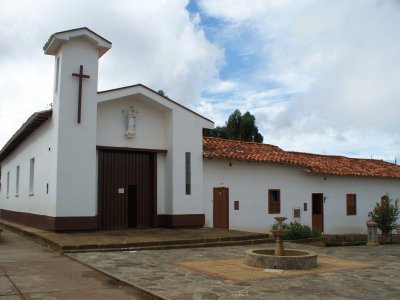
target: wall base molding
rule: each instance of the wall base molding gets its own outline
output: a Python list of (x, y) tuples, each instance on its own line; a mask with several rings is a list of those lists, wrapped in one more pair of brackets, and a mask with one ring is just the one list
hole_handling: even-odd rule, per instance
[[(50, 231), (66, 231), (89, 230), (98, 230), (97, 220), (97, 216), (62, 217), (55, 217), (30, 213), (13, 211), (2, 209), (0, 209), (0, 218), (7, 221), (30, 227), (32, 227)], [(205, 223), (205, 214), (186, 214), (172, 215), (162, 214), (157, 216), (157, 227), (178, 228), (196, 228), (203, 227)]]
[(196, 228), (203, 227), (205, 223), (205, 215), (203, 214), (187, 214), (171, 215), (163, 214), (157, 216), (157, 221), (158, 227), (177, 228)]
[(56, 231), (62, 231), (85, 230), (93, 230), (97, 229), (97, 217), (95, 216), (64, 217), (55, 217), (30, 213), (13, 211), (8, 210), (0, 209), (0, 218), (8, 221), (26, 226), (33, 227), (45, 230)]

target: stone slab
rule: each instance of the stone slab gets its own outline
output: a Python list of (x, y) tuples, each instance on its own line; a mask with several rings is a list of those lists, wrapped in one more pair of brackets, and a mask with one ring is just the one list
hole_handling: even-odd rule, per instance
[(64, 257), (60, 257), (56, 260), (48, 260), (16, 261), (2, 262), (1, 267), (9, 276), (18, 275), (31, 275), (47, 273), (47, 274), (68, 273), (77, 273), (81, 272), (88, 271), (87, 267), (81, 264), (73, 263), (70, 258)]
[(105, 275), (89, 267), (77, 262), (72, 259), (33, 242), (14, 233), (4, 230), (2, 238), (0, 252), (0, 269), (3, 275), (0, 275), (0, 300), (7, 299), (11, 300), (18, 299), (134, 299), (153, 299), (150, 296), (120, 281)]
[(17, 290), (11, 281), (5, 276), (0, 276), (0, 296), (6, 296), (18, 294), (18, 292)]

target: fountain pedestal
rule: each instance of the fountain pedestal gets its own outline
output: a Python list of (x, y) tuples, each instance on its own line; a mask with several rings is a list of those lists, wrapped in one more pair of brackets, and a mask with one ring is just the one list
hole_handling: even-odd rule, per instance
[(317, 255), (312, 252), (296, 250), (284, 250), (283, 243), (283, 239), (289, 231), (284, 229), (282, 223), (287, 218), (283, 217), (274, 217), (278, 224), (277, 229), (271, 231), (276, 237), (276, 244), (275, 249), (254, 249), (245, 251), (245, 264), (253, 267), (273, 269), (292, 270), (303, 270), (317, 267)]
[(275, 217), (277, 224), (278, 225), (276, 230), (271, 230), (271, 232), (275, 235), (276, 239), (275, 254), (277, 256), (282, 256), (284, 255), (283, 238), (287, 235), (288, 231), (283, 228), (283, 221), (284, 221), (288, 218), (284, 217)]

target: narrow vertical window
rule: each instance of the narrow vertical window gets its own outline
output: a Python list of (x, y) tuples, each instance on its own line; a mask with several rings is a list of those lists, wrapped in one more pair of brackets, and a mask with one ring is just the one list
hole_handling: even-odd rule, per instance
[(191, 154), (190, 152), (186, 152), (185, 155), (185, 177), (186, 195), (191, 195)]
[(356, 215), (356, 194), (347, 194), (346, 197), (346, 207), (347, 215)]
[(268, 192), (268, 213), (271, 214), (279, 214), (280, 212), (280, 190), (278, 189), (269, 189)]
[(59, 81), (60, 61), (60, 57), (57, 57), (56, 62), (56, 72), (55, 77), (54, 92), (57, 93), (58, 91)]
[(10, 180), (10, 172), (7, 172), (7, 179), (6, 194), (7, 199), (9, 196)]
[(17, 166), (16, 169), (16, 188), (15, 195), (18, 196), (19, 194), (19, 184), (20, 170), (20, 166)]
[(29, 194), (32, 195), (33, 195), (34, 191), (34, 174), (35, 160), (33, 157), (30, 161), (30, 169), (29, 186)]

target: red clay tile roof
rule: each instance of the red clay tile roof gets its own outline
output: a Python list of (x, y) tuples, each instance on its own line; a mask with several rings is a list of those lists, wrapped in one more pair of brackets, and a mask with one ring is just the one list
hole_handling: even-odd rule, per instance
[(369, 159), (350, 158), (342, 156), (332, 156), (298, 152), (285, 151), (278, 147), (273, 145), (222, 139), (218, 138), (203, 137), (203, 157), (209, 159), (222, 159), (246, 161), (283, 164), (294, 165), (307, 168), (313, 173), (340, 176), (353, 176), (370, 177), (393, 178), (400, 179), (400, 166), (379, 160)]

